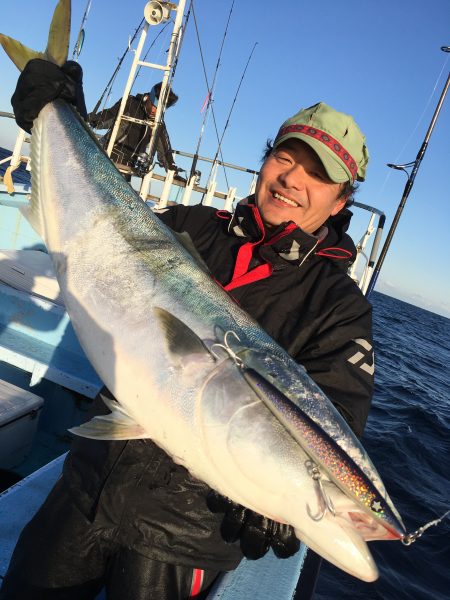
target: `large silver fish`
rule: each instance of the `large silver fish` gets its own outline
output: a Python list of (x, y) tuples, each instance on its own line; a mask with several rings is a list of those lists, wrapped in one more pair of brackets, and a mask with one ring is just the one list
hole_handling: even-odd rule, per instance
[[(123, 179), (72, 107), (58, 100), (45, 106), (34, 123), (32, 139), (32, 200), (28, 216), (44, 240), (53, 261), (66, 306), (82, 346), (103, 381), (119, 401), (110, 405), (111, 415), (94, 418), (89, 424), (72, 429), (77, 434), (100, 439), (150, 438), (198, 478), (229, 498), (273, 519), (293, 525), (298, 537), (330, 562), (365, 581), (374, 581), (378, 572), (364, 540), (398, 539), (404, 535), (404, 527), (370, 459), (343, 419), (303, 369), (215, 284), (200, 262), (186, 248), (186, 243), (168, 230)], [(57, 48), (66, 44), (69, 0), (61, 0), (56, 10), (47, 51), (40, 56), (62, 65), (68, 55)], [(0, 39), (20, 69), (30, 57), (38, 56), (4, 35)]]

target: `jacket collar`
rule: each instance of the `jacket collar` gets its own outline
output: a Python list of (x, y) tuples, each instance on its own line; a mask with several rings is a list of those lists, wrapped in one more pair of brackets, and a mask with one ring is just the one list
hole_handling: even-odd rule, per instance
[(351, 239), (345, 232), (348, 227), (352, 213), (345, 209), (327, 221), (315, 235), (308, 234), (293, 222), (283, 223), (268, 235), (266, 231), (260, 214), (255, 202), (255, 197), (252, 195), (242, 200), (237, 206), (229, 224), (229, 232), (236, 236), (245, 238), (254, 245), (263, 248), (269, 248), (283, 260), (293, 264), (300, 265), (312, 254), (328, 258), (346, 269), (356, 256), (356, 249)]

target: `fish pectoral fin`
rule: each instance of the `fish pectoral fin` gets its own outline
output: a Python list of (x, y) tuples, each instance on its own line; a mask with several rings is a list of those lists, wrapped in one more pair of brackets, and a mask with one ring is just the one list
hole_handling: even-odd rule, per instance
[(69, 49), (70, 32), (71, 10), (71, 4), (70, 0), (60, 0), (56, 6), (50, 26), (46, 54), (48, 60), (62, 66), (67, 60)]
[(81, 425), (69, 429), (70, 432), (79, 436), (92, 439), (107, 440), (118, 440), (141, 439), (148, 438), (149, 436), (142, 426), (137, 423), (130, 417), (122, 411), (116, 410), (107, 415), (100, 415)]
[(199, 253), (194, 244), (188, 232), (172, 232), (174, 236), (177, 240), (189, 253), (196, 262), (199, 267), (207, 274), (211, 275), (210, 270), (206, 263)]
[(183, 322), (165, 309), (158, 307), (153, 307), (154, 312), (165, 336), (169, 351), (174, 360), (174, 363), (181, 367), (185, 365), (189, 361), (189, 357), (195, 356), (197, 360), (204, 358), (209, 362), (213, 362), (214, 358), (199, 336), (189, 327)]

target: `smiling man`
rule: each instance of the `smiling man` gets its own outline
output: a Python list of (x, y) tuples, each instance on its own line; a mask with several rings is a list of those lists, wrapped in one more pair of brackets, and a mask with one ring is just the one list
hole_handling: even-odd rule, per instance
[(256, 190), (257, 205), (265, 223), (268, 228), (273, 228), (284, 222), (292, 221), (301, 227), (306, 233), (314, 233), (329, 216), (334, 216), (345, 206), (346, 200), (341, 194), (342, 184), (334, 183), (329, 177), (317, 154), (304, 141), (289, 139), (277, 147), (268, 157), (261, 171)]
[(273, 149), (269, 148), (256, 187), (256, 203), (267, 227), (271, 229), (285, 222), (294, 221), (305, 233), (314, 234), (330, 216), (334, 216), (342, 210), (353, 193), (355, 180), (363, 181), (368, 160), (368, 154), (363, 134), (350, 116), (340, 113), (323, 103), (318, 103), (310, 108), (302, 110), (282, 125), (275, 140)]
[[(331, 400), (358, 436), (362, 435), (371, 402), (374, 370), (371, 335), (371, 306), (347, 273), (347, 267), (355, 259), (355, 247), (346, 232), (351, 215), (347, 208), (355, 189), (355, 181), (364, 181), (368, 157), (364, 136), (352, 118), (321, 103), (301, 111), (284, 123), (266, 154), (254, 195), (240, 201), (233, 214), (207, 206), (173, 206), (155, 212), (174, 231), (187, 232), (217, 282), (305, 369)], [(207, 485), (193, 477), (150, 440), (104, 441), (76, 438), (65, 462), (63, 474), (38, 513), (23, 530), (0, 593), (0, 600), (74, 599), (93, 600), (104, 586), (110, 599), (157, 598), (161, 600), (203, 598), (219, 572), (233, 570), (244, 556), (257, 560), (271, 548), (279, 558), (287, 558), (300, 548), (292, 527), (269, 519), (212, 492)], [(50, 96), (41, 85), (36, 89), (32, 60), (23, 72), (18, 84), (19, 98), (35, 98), (33, 114), (29, 115), (29, 103), (16, 102), (15, 111), (18, 121), (26, 110), (32, 121)], [(110, 393), (104, 388), (92, 408), (98, 412), (108, 412), (101, 400)]]

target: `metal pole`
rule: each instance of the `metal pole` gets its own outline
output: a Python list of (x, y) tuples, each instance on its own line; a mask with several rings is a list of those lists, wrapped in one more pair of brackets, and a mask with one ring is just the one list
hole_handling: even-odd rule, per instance
[[(450, 84), (450, 72), (436, 108), (424, 140), (420, 149), (414, 162), (403, 166), (408, 166), (413, 165), (412, 170), (408, 177), (399, 206), (398, 207), (379, 258), (368, 287), (366, 296), (369, 297), (375, 286), (382, 266), (403, 210), (410, 192), (413, 186), (414, 181), (422, 160), (424, 156), (433, 130), (441, 109)], [(402, 166), (392, 165), (388, 165), (394, 168), (403, 168)], [(450, 50), (450, 47), (446, 47), (441, 49), (447, 52)]]
[(106, 152), (110, 157), (118, 133), (127, 100), (129, 96), (135, 76), (143, 46), (148, 32), (149, 24), (145, 23), (143, 30), (142, 28), (140, 39), (136, 50), (128, 78), (121, 101), (120, 106), (109, 141)]
[[(176, 13), (171, 39), (167, 55), (167, 61), (163, 70), (164, 74), (161, 87), (157, 109), (155, 116), (155, 124), (147, 151), (148, 155), (151, 157), (156, 147), (159, 127), (163, 117), (165, 109), (164, 99), (166, 99), (166, 91), (168, 84), (170, 74), (174, 67), (180, 47), (179, 43), (185, 4), (187, 0), (179, 0), (178, 5), (172, 8)], [(146, 174), (142, 181), (139, 194), (141, 198), (146, 199), (150, 186), (151, 174)]]

